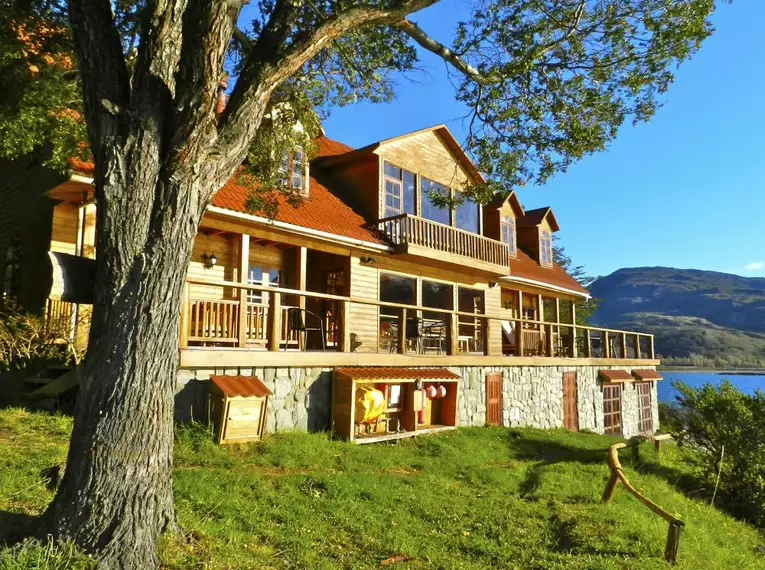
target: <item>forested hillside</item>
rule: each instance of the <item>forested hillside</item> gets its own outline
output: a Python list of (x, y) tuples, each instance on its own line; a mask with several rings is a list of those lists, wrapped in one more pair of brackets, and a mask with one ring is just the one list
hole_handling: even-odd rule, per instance
[(591, 290), (594, 297), (601, 299), (598, 309), (591, 320), (594, 324), (647, 331), (655, 333), (657, 352), (664, 358), (665, 363), (728, 366), (765, 366), (765, 278), (751, 278), (716, 272), (655, 267), (621, 269), (596, 281)]

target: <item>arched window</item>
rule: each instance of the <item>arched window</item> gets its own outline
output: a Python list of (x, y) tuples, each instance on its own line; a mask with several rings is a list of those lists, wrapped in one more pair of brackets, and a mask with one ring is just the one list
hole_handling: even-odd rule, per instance
[(6, 252), (3, 276), (3, 285), (0, 291), (1, 298), (16, 298), (19, 290), (22, 260), (23, 254), (23, 247), (19, 239), (14, 239), (9, 246)]

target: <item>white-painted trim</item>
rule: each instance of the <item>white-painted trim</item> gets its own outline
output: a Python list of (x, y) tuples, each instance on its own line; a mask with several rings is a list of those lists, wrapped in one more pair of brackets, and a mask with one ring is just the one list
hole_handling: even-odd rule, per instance
[(510, 275), (508, 276), (499, 278), (500, 281), (506, 282), (508, 281), (521, 283), (566, 293), (585, 298), (583, 299), (588, 300), (592, 297), (588, 294), (587, 294), (572, 290), (566, 288), (535, 280)]
[(239, 212), (214, 206), (208, 206), (207, 212), (221, 215), (240, 220), (258, 223), (304, 235), (332, 240), (333, 242), (365, 248), (383, 252), (393, 252), (393, 247), (339, 235), (328, 232), (317, 230), (259, 216)]

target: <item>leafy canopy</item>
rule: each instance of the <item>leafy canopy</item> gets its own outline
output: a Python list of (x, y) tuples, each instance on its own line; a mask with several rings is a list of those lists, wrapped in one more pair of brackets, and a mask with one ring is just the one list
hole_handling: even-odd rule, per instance
[[(433, 2), (321, 0), (291, 1), (261, 0), (254, 5), (254, 18), (247, 31), (234, 32), (226, 59), (231, 82), (252, 80), (242, 69), (248, 55), (258, 48), (285, 7), (295, 10), (284, 39), (285, 49), (311, 35), (321, 26), (356, 8), (401, 11), (402, 17), (350, 28), (305, 62), (273, 91), (268, 114), (252, 140), (245, 171), (259, 180), (260, 193), (291, 193), (276, 176), (279, 158), (297, 143), (310, 150), (310, 142), (318, 133), (320, 119), (334, 107), (365, 101), (390, 101), (395, 95), (396, 75), (415, 69), (427, 49), (449, 62), (458, 100), (469, 109), (465, 147), (489, 182), (468, 189), (467, 195), (483, 203), (494, 193), (528, 183), (541, 183), (587, 154), (605, 149), (625, 121), (642, 122), (653, 116), (672, 80), (675, 66), (695, 53), (712, 30), (708, 17), (715, 8), (715, 0), (474, 0), (469, 18), (458, 24), (451, 47), (440, 44), (407, 17)], [(4, 0), (0, 16), (0, 79), (6, 87), (0, 95), (0, 155), (10, 157), (26, 154), (46, 142), (54, 149), (47, 163), (63, 166), (67, 157), (81, 153), (85, 136), (80, 85), (68, 27), (65, 0)], [(114, 0), (111, 5), (128, 67), (132, 72), (148, 11), (157, 6), (152, 1)], [(263, 208), (267, 201), (254, 197), (253, 208)], [(293, 129), (296, 119), (305, 127), (300, 132)]]

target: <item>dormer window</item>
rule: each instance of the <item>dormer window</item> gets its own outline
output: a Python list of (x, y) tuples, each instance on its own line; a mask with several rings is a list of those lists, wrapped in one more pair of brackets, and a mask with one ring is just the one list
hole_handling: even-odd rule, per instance
[(516, 254), (516, 243), (515, 220), (510, 216), (506, 216), (502, 215), (500, 220), (501, 230), (501, 241), (508, 245), (510, 255), (513, 256)]
[(540, 264), (547, 267), (552, 267), (552, 243), (550, 231), (542, 230), (540, 233)]
[(392, 217), (404, 213), (411, 214), (415, 214), (415, 174), (411, 172), (393, 165), (385, 161), (384, 168), (384, 218)]
[(298, 192), (303, 194), (307, 194), (307, 186), (305, 172), (305, 155), (302, 147), (298, 146), (294, 151), (283, 155), (278, 166), (277, 178), (277, 182), (282, 185), (286, 185)]

